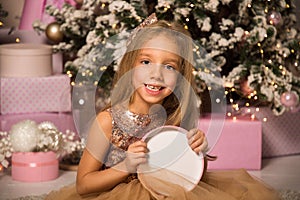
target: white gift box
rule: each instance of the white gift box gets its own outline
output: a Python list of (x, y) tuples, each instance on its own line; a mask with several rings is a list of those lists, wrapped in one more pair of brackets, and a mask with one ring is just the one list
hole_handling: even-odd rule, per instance
[(52, 75), (52, 49), (51, 45), (39, 44), (19, 43), (10, 44), (0, 45), (0, 71), (1, 77), (39, 77), (48, 76)]

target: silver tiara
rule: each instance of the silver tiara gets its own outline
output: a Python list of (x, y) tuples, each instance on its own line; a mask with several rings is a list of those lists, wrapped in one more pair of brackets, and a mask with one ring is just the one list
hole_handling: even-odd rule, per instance
[(151, 24), (152, 24), (158, 21), (158, 20), (155, 13), (152, 13), (151, 15), (147, 17), (144, 21), (135, 28), (130, 35), (127, 41), (127, 47), (130, 44), (140, 30)]

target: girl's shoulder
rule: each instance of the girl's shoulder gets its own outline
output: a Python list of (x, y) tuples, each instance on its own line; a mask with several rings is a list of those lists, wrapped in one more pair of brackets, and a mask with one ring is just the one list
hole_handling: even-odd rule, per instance
[(110, 110), (109, 109), (102, 111), (99, 113), (98, 113), (97, 117), (97, 121), (100, 126), (106, 135), (106, 136), (110, 138), (112, 131), (112, 123), (113, 121)]

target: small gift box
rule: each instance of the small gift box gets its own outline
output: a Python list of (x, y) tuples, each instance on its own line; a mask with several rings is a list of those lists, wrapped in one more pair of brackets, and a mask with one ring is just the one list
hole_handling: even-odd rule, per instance
[(200, 118), (199, 123), (199, 128), (205, 132), (207, 136), (209, 144), (211, 148), (208, 154), (213, 156), (217, 156), (217, 160), (208, 162), (208, 169), (236, 169), (243, 168), (253, 170), (257, 170), (261, 169), (262, 147), (262, 123), (257, 120), (252, 120), (248, 118), (239, 117), (235, 120), (231, 118), (213, 117), (209, 115), (204, 117)]
[(59, 168), (57, 156), (54, 152), (51, 151), (47, 152), (17, 152), (13, 153), (12, 158), (12, 177), (14, 180), (26, 182), (39, 182), (52, 180), (57, 178), (59, 173)]
[(0, 113), (3, 114), (33, 113), (42, 112), (67, 112), (71, 111), (71, 90), (70, 79), (68, 75), (62, 74), (44, 77), (29, 77), (11, 78), (1, 77), (1, 84), (0, 97), (1, 104)]
[(52, 49), (51, 45), (39, 44), (19, 43), (10, 44), (0, 45), (0, 71), (1, 77), (37, 77), (48, 76), (52, 75)]

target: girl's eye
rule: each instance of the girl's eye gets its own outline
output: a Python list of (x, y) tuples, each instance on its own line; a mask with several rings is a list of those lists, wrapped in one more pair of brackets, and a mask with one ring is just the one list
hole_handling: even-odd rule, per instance
[(175, 70), (175, 67), (174, 67), (170, 65), (165, 65), (165, 68), (169, 70)]
[(146, 60), (142, 60), (141, 63), (145, 65), (149, 65), (150, 63), (150, 61)]

